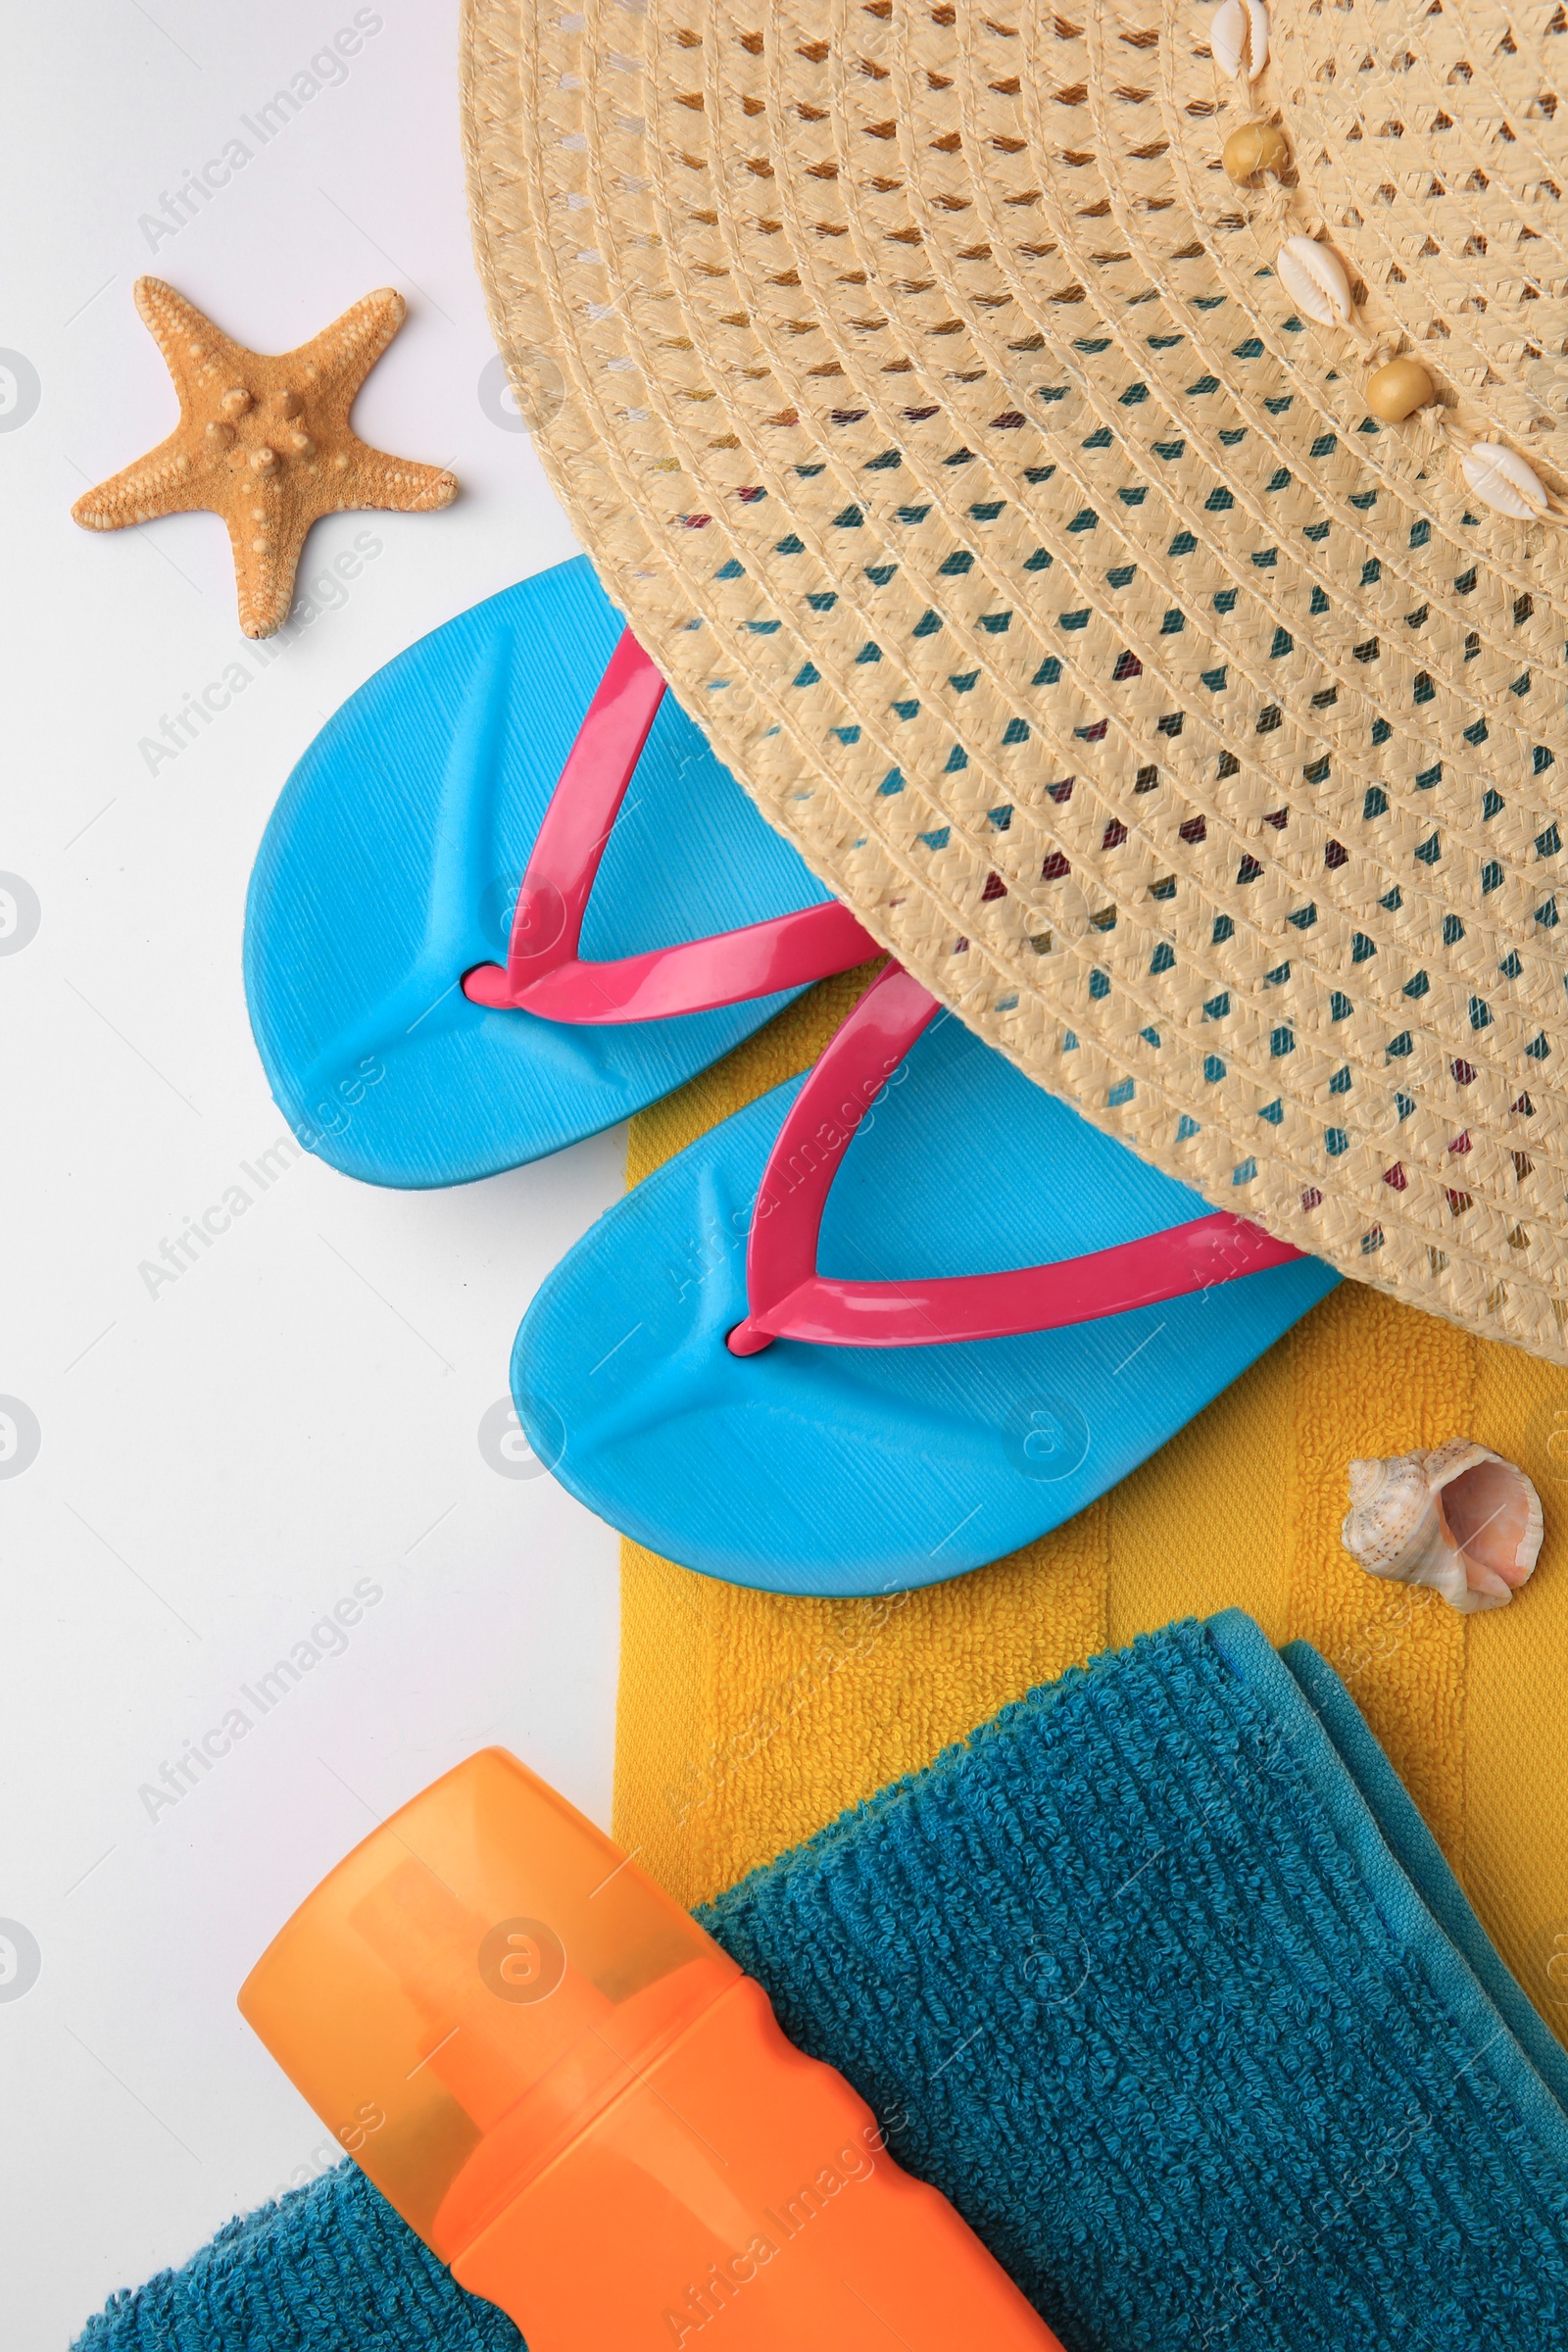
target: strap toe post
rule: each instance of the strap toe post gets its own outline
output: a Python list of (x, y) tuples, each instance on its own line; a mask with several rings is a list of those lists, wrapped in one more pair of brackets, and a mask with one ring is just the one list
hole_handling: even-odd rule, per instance
[(1294, 1261), (1302, 1253), (1248, 1221), (1220, 1211), (1072, 1259), (997, 1273), (893, 1282), (861, 1282), (825, 1278), (816, 1271), (819, 1233), (827, 1197), (853, 1136), (911, 1047), (940, 1011), (937, 1003), (901, 967), (892, 963), (856, 1006), (808, 1076), (785, 1117), (759, 1189), (747, 1249), (748, 1314), (725, 1339), (732, 1355), (754, 1356), (781, 1337), (826, 1346), (907, 1347), (1018, 1336), (1128, 1312)]
[(482, 963), (463, 975), (463, 994), (485, 1009), (525, 1011), (562, 1023), (591, 1025), (654, 1020), (708, 1010), (809, 984), (878, 955), (878, 945), (842, 905), (829, 901), (726, 933), (612, 960), (589, 962), (579, 956), (581, 932), (599, 866), (665, 690), (664, 680), (628, 630), (623, 633), (593, 698), (538, 832), (514, 908), (506, 964)]
[(482, 964), (464, 976), (463, 991), (471, 1001), (498, 1010), (514, 1007), (521, 992), (552, 967), (552, 952), (562, 944), (567, 925), (566, 907), (560, 894), (549, 882), (530, 887), (526, 883), (519, 891), (513, 922), (507, 965)]

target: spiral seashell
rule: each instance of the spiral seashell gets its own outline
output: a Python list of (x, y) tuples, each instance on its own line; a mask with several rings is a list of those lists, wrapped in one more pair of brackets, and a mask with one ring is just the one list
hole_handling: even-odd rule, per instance
[(1284, 243), (1275, 264), (1280, 280), (1298, 310), (1322, 324), (1346, 325), (1353, 313), (1348, 274), (1334, 251), (1310, 237), (1294, 236)]
[(1525, 460), (1508, 446), (1480, 442), (1462, 455), (1461, 464), (1467, 485), (1485, 505), (1516, 518), (1530, 519), (1546, 514), (1548, 503), (1547, 494), (1538, 475)]
[(1265, 0), (1222, 0), (1212, 19), (1210, 30), (1210, 52), (1216, 66), (1231, 79), (1251, 83), (1262, 72), (1268, 56), (1270, 22)]
[(1461, 1614), (1505, 1605), (1535, 1570), (1543, 1540), (1544, 1518), (1537, 1489), (1521, 1470), (1469, 1439), (1454, 1438), (1433, 1450), (1348, 1464), (1350, 1508), (1341, 1528), (1343, 1544), (1369, 1574), (1434, 1589)]

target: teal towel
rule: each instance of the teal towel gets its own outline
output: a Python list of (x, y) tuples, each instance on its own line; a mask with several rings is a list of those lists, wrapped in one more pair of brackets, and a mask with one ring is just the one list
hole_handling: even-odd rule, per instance
[[(1166, 1629), (1031, 1694), (956, 1747), (719, 1898), (705, 1924), (768, 1989), (786, 2032), (845, 2073), (878, 2113), (903, 2163), (946, 2191), (1074, 2352), (1568, 2352), (1568, 2061), (1509, 1977), (1341, 1683), (1304, 1644), (1277, 1656), (1249, 1618), (1235, 1612)], [(79, 2337), (80, 2352), (514, 2352), (515, 2329), (461, 2291), (351, 2169), (231, 2227), (183, 2269), (113, 2303)]]

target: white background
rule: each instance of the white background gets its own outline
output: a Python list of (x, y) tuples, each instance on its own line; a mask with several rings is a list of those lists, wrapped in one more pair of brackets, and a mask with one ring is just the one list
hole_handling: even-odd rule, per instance
[[(376, 1192), (301, 1158), (262, 1194), (240, 1170), (284, 1132), (252, 1048), (239, 974), (243, 895), (258, 841), (286, 773), (331, 710), (393, 654), (471, 603), (574, 551), (525, 434), (486, 416), (478, 382), (493, 350), (471, 263), (461, 163), (454, 0), (375, 0), (381, 29), (265, 147), (242, 124), (355, 18), (355, 0), (81, 0), (50, 9), (5, 0), (0, 143), (6, 227), (0, 341), (37, 371), (38, 407), (0, 371), (1, 864), (37, 894), (37, 935), (0, 959), (4, 1084), (0, 1389), (37, 1416), (37, 1458), (0, 1481), (0, 1911), (36, 1938), (42, 1969), (28, 1991), (0, 2002), (0, 2334), (9, 2352), (59, 2352), (109, 2292), (184, 2258), (222, 2223), (327, 2157), (324, 2134), (237, 2017), (235, 1987), (292, 1905), (384, 1813), (481, 1742), (510, 1744), (600, 1821), (608, 1819), (616, 1632), (613, 1539), (544, 1477), (505, 1477), (480, 1454), (478, 1422), (503, 1396), (514, 1330), (548, 1267), (620, 1189), (623, 1138), (612, 1133), (546, 1164), (444, 1195)], [(439, 515), (329, 518), (312, 532), (300, 577), (306, 590), (369, 520), (382, 549), (331, 607), (290, 626), (265, 671), (239, 633), (223, 526), (193, 514), (108, 536), (73, 525), (71, 502), (169, 431), (176, 401), (130, 293), (140, 271), (164, 275), (240, 341), (273, 352), (302, 343), (374, 286), (397, 285), (411, 316), (358, 401), (357, 429), (387, 450), (455, 468), (462, 498)], [(156, 1820), (138, 1793), (366, 1576), (383, 1591), (348, 1639)], [(139, 743), (238, 657), (254, 677), (199, 740), (151, 773)], [(150, 1296), (138, 1266), (237, 1182), (254, 1203), (177, 1281)], [(153, 245), (140, 218), (237, 135), (254, 153), (198, 216)]]

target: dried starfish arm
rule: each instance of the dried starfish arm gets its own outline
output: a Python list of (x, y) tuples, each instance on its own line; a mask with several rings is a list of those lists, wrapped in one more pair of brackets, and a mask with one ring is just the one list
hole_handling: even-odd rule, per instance
[(346, 424), (353, 403), (368, 374), (400, 329), (406, 318), (406, 302), (395, 289), (381, 288), (364, 297), (329, 327), (287, 356), (287, 366), (313, 380), (321, 409)]
[(100, 530), (120, 529), (176, 512), (222, 511), (215, 465), (190, 457), (187, 428), (183, 424), (149, 454), (82, 495), (72, 508), (72, 516), (79, 525)]
[(243, 371), (254, 356), (227, 336), (165, 280), (145, 275), (135, 281), (134, 298), (139, 315), (159, 347), (180, 399), (183, 422), (189, 419), (194, 411), (186, 396), (186, 385), (215, 388), (244, 381)]
[(458, 483), (451, 471), (414, 461), (393, 458), (357, 439), (350, 444), (350, 464), (346, 471), (339, 511), (367, 509), (428, 513), (448, 506), (457, 495)]
[(286, 619), (291, 607), (300, 557), (315, 514), (314, 509), (302, 510), (275, 479), (259, 486), (255, 505), (245, 514), (230, 509), (225, 514), (234, 565), (241, 629), (249, 637), (270, 635)]

